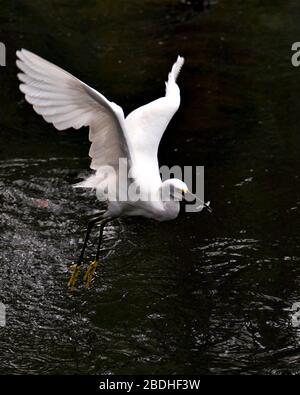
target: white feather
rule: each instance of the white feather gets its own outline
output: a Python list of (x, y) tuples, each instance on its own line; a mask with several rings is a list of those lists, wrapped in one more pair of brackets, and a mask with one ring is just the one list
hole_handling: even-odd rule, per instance
[[(97, 189), (97, 194), (104, 190), (107, 185), (112, 185), (118, 176), (119, 158), (127, 158), (131, 167), (131, 176), (140, 187), (145, 190), (155, 189), (158, 194), (162, 184), (159, 171), (157, 155), (159, 144), (162, 136), (170, 121), (180, 105), (180, 91), (176, 81), (184, 61), (179, 55), (168, 76), (165, 96), (151, 102), (135, 110), (124, 119), (123, 110), (116, 104), (108, 100), (98, 92), (62, 69), (26, 50), (17, 51), (17, 65), (21, 71), (18, 75), (20, 82), (20, 89), (24, 94), (27, 101), (32, 104), (35, 111), (59, 130), (63, 130), (71, 127), (77, 129), (83, 126), (89, 126), (89, 139), (91, 143), (89, 154), (92, 158), (91, 167), (96, 173), (75, 187), (87, 187)], [(172, 214), (162, 214), (163, 207), (161, 203), (156, 203), (151, 207), (132, 205), (128, 201), (122, 209), (136, 215), (145, 211), (143, 215), (151, 217), (155, 215), (161, 219), (177, 214), (179, 205), (175, 205)], [(122, 210), (121, 205), (110, 201), (110, 215), (119, 215)], [(118, 171), (113, 175), (110, 171), (105, 171), (109, 165)]]
[[(96, 170), (108, 163), (117, 168), (119, 157), (126, 157), (130, 159), (129, 149), (127, 145), (123, 111), (120, 107), (108, 100), (98, 92), (59, 67), (26, 50), (17, 51), (17, 65), (22, 72), (17, 75), (21, 82), (20, 89), (25, 95), (26, 100), (33, 105), (34, 110), (48, 122), (52, 123), (59, 131), (72, 127), (77, 129), (83, 126), (90, 126), (91, 154), (92, 159), (91, 168)], [(105, 146), (105, 151), (101, 148)]]

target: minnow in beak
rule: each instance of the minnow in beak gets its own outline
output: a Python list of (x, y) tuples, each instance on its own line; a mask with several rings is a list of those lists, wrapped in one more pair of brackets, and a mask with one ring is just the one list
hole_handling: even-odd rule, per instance
[(200, 205), (195, 208), (198, 209), (201, 207), (205, 207), (211, 214), (213, 210), (212, 209), (210, 206), (210, 202), (209, 201), (206, 203), (199, 198), (194, 194), (187, 189), (182, 189), (182, 192), (186, 194), (188, 193), (192, 196), (198, 201), (201, 203)]

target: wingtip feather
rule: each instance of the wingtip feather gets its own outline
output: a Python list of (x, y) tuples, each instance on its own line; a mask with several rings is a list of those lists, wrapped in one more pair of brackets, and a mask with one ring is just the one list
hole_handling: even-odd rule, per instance
[(176, 62), (173, 64), (172, 69), (169, 75), (169, 79), (174, 79), (175, 82), (177, 78), (185, 61), (184, 57), (178, 55)]

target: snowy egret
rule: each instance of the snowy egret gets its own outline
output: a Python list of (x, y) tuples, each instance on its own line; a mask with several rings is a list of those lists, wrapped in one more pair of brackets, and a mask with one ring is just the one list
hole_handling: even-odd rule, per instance
[[(26, 100), (33, 105), (34, 110), (59, 130), (63, 130), (71, 127), (77, 129), (83, 126), (89, 126), (89, 131), (91, 166), (95, 173), (76, 186), (96, 189), (97, 196), (107, 192), (108, 187), (116, 193), (116, 200), (110, 194), (106, 195), (107, 209), (89, 222), (83, 246), (78, 261), (71, 266), (72, 274), (68, 284), (70, 288), (74, 288), (83, 260), (85, 250), (93, 225), (100, 224), (99, 240), (95, 259), (89, 266), (84, 276), (85, 285), (89, 286), (99, 259), (101, 241), (105, 224), (121, 216), (142, 216), (160, 221), (175, 219), (180, 211), (179, 201), (184, 193), (190, 193), (186, 184), (181, 180), (174, 178), (162, 182), (160, 175), (157, 156), (158, 149), (161, 138), (168, 124), (180, 105), (180, 91), (176, 81), (185, 59), (179, 55), (170, 72), (166, 84), (165, 96), (151, 102), (133, 111), (125, 118), (122, 108), (116, 104), (108, 100), (100, 93), (62, 69), (27, 50), (23, 49), (17, 52), (17, 65), (21, 71), (18, 75), (20, 82), (20, 89), (25, 95)], [(120, 194), (127, 191), (133, 185), (150, 196), (150, 199), (131, 199), (126, 193), (127, 199), (120, 199)], [(125, 158), (130, 168), (126, 181), (119, 185), (118, 191), (111, 186), (120, 180), (120, 158)], [(208, 204), (200, 201), (201, 204), (211, 210)], [(108, 167), (114, 170), (107, 172)]]

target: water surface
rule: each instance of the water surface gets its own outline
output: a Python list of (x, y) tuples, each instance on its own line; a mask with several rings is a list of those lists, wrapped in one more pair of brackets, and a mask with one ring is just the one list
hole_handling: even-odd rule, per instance
[[(291, 44), (300, 38), (299, 16), (300, 7), (297, 1), (282, 2), (274, 1), (268, 5), (253, 0), (212, 2), (167, 0), (130, 1), (47, 2), (35, 0), (30, 2), (3, 2), (1, 22), (1, 40), (7, 44), (9, 66), (1, 69), (0, 126), (0, 224), (1, 262), (0, 271), (1, 301), (7, 305), (7, 327), (0, 329), (0, 373), (66, 374), (137, 373), (258, 373), (271, 374), (300, 373), (299, 347), (300, 335), (294, 303), (300, 302), (299, 235), (299, 145), (300, 113), (298, 91), (300, 71), (290, 65)], [(35, 114), (17, 90), (14, 50), (25, 47), (64, 67), (125, 108), (125, 113), (161, 95), (168, 70), (179, 52), (187, 61), (180, 77), (182, 104), (163, 139), (159, 154), (161, 164), (205, 165), (205, 195), (215, 209), (213, 213), (188, 214), (183, 211), (177, 220), (162, 224), (141, 219), (123, 219), (106, 228), (100, 267), (90, 290), (79, 287), (72, 296), (67, 290), (68, 266), (77, 255), (82, 242), (87, 218), (100, 207), (92, 193), (71, 188), (89, 167), (87, 130), (59, 133)], [(94, 258), (95, 233), (87, 251), (86, 264)]]

